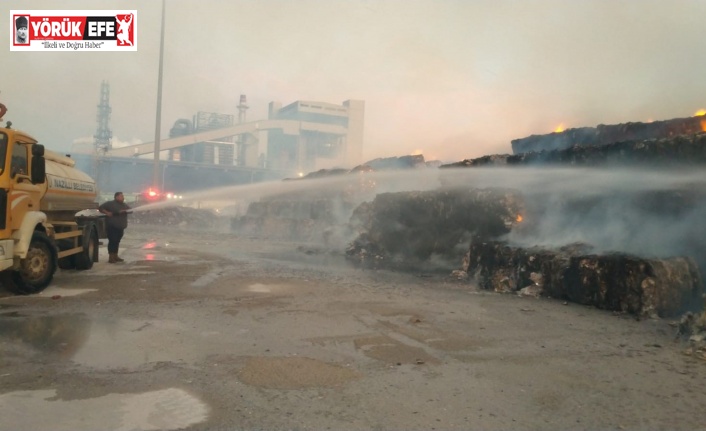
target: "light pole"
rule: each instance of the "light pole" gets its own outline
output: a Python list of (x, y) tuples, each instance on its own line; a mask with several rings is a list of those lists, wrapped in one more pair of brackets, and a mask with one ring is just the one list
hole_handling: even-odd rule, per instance
[(159, 58), (158, 79), (156, 117), (153, 168), (153, 181), (152, 185), (154, 189), (159, 190), (159, 174), (160, 152), (160, 144), (161, 138), (160, 134), (161, 124), (162, 88), (163, 62), (164, 40), (165, 16), (165, 0), (162, 0), (161, 28)]

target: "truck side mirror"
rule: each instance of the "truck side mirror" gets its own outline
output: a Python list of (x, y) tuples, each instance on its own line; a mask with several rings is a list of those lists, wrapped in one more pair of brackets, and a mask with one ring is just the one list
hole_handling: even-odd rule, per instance
[(45, 182), (46, 168), (46, 164), (44, 156), (44, 146), (39, 144), (34, 144), (32, 148), (32, 153), (33, 155), (31, 165), (31, 182), (34, 184), (39, 184)]
[(32, 147), (32, 155), (35, 156), (44, 156), (45, 152), (45, 149), (43, 145), (39, 144), (34, 144)]

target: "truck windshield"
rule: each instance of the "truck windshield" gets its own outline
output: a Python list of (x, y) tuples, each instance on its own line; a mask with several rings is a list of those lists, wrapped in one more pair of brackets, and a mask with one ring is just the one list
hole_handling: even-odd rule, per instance
[(7, 145), (8, 139), (7, 135), (3, 132), (0, 132), (0, 173), (1, 175), (4, 171), (5, 161), (7, 150)]

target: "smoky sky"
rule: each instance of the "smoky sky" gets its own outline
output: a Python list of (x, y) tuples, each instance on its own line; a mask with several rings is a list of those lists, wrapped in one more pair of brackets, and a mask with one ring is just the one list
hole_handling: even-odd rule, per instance
[[(551, 132), (556, 126), (575, 127), (691, 116), (706, 105), (706, 50), (702, 49), (706, 2), (691, 0), (500, 1), (278, 0), (263, 1), (167, 0), (165, 36), (162, 132), (163, 137), (178, 118), (191, 118), (198, 110), (235, 114), (240, 94), (248, 95), (248, 120), (266, 119), (268, 102), (306, 100), (340, 103), (348, 99), (365, 100), (365, 159), (423, 152), (426, 158), (453, 161), (494, 153), (510, 153), (510, 139)], [(112, 128), (116, 142), (152, 141), (154, 137), (161, 1), (11, 0), (2, 3), (5, 26), (10, 26), (10, 10), (83, 9), (90, 10), (137, 9), (138, 51), (123, 53), (97, 52), (9, 52), (11, 30), (0, 32), (0, 100), (10, 108), (5, 117), (52, 149), (70, 151), (74, 141), (94, 135), (101, 80), (107, 80), (111, 86)]]

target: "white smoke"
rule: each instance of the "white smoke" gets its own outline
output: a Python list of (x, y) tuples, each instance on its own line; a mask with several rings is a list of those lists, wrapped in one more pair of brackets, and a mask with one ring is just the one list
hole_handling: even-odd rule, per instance
[[(74, 139), (72, 143), (71, 150), (72, 153), (85, 154), (93, 154), (95, 151), (94, 143), (95, 139), (93, 136), (85, 136)], [(144, 142), (138, 138), (133, 138), (126, 140), (121, 139), (117, 136), (113, 136), (111, 143), (112, 148), (119, 148), (134, 145), (138, 145)]]

